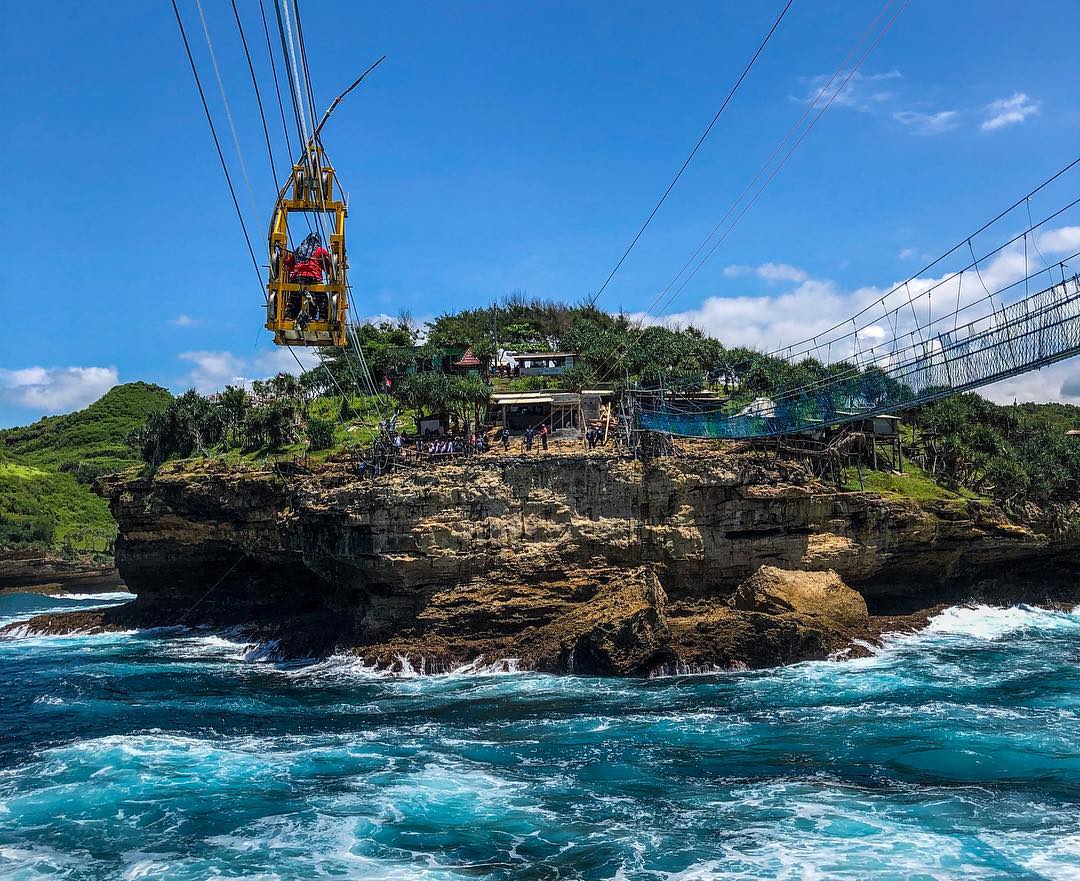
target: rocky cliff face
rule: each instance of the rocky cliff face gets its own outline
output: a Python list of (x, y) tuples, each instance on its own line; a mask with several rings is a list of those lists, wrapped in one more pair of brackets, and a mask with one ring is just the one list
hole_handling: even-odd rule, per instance
[(784, 473), (740, 459), (663, 459), (649, 464), (603, 455), (552, 455), (524, 458), (489, 458), (362, 481), (341, 467), (288, 476), (213, 463), (165, 466), (152, 478), (112, 478), (101, 485), (121, 528), (116, 553), (121, 575), (138, 600), (109, 614), (107, 624), (140, 626), (174, 624), (245, 625), (254, 635), (278, 639), (287, 654), (314, 654), (347, 648), (382, 666), (405, 663), (437, 670), (483, 658), (516, 658), (533, 669), (626, 673), (777, 663), (834, 652), (866, 628), (867, 606), (927, 607), (993, 573), (1042, 578), (1040, 570), (1076, 559), (1075, 548), (1010, 522), (992, 507), (975, 503), (919, 503), (827, 490), (794, 470)]

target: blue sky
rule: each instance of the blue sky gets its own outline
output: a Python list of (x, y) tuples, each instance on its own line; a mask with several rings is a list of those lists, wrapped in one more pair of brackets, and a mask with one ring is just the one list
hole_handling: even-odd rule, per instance
[[(388, 59), (338, 110), (323, 139), (350, 192), (349, 247), (355, 314), (430, 317), (446, 309), (488, 302), (513, 290), (574, 301), (596, 290), (709, 120), (778, 11), (781, 3), (356, 3), (304, 0), (305, 29), (318, 104), (322, 105), (381, 53)], [(261, 299), (205, 124), (169, 3), (117, 0), (106, 4), (10, 4), (3, 25), (5, 143), (9, 166), (2, 234), (7, 264), (29, 271), (2, 295), (9, 326), (0, 356), (0, 424), (10, 425), (86, 404), (115, 381), (150, 380), (180, 391), (269, 374), (292, 360), (261, 332)], [(1079, 60), (1069, 47), (1080, 28), (1080, 5), (913, 1), (758, 201), (666, 313), (704, 324), (726, 341), (769, 345), (789, 341), (909, 274), (1080, 153)], [(602, 307), (645, 310), (773, 150), (824, 76), (831, 75), (880, 8), (879, 2), (797, 2), (649, 230), (601, 299)], [(243, 56), (228, 2), (203, 0), (254, 195), (250, 198), (236, 157), (193, 0), (179, 1), (256, 248), (261, 249), (274, 188)], [(1080, 364), (1066, 364), (1014, 381), (996, 397), (1080, 400)], [(264, 90), (271, 82), (256, 0), (238, 0)], [(1047, 214), (1080, 190), (1080, 173), (1031, 203), (1034, 215)], [(1064, 248), (1080, 233), (1076, 212), (1054, 224)], [(1001, 239), (1023, 227), (1015, 216), (999, 229)]]

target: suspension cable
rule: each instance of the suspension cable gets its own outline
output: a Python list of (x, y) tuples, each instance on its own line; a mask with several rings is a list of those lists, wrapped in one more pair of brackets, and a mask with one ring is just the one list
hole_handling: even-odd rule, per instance
[(836, 79), (841, 75), (857, 51), (876, 26), (893, 0), (886, 0), (875, 17), (851, 47), (828, 79), (805, 106), (800, 116), (792, 125), (770, 155), (761, 165), (754, 176), (729, 206), (720, 220), (704, 238), (680, 269), (668, 283), (654, 298), (645, 313), (650, 315), (659, 302), (677, 282), (725, 223), (734, 211), (770, 166), (813, 109), (831, 88)]
[(286, 34), (279, 0), (274, 0), (274, 6), (278, 28), (278, 32), (283, 58), (283, 76), (287, 84), (288, 93), (292, 106), (294, 121), (299, 141), (298, 150), (303, 151), (307, 142), (300, 116), (300, 105), (297, 98), (295, 86), (290, 71), (290, 55), (289, 48), (286, 42)]
[[(312, 128), (310, 137), (305, 127), (301, 130), (307, 150), (321, 145), (317, 134), (327, 119), (345, 95), (353, 89), (381, 62), (381, 58), (370, 67), (332, 103), (316, 127), (317, 112), (304, 39), (298, 1), (293, 0), (296, 28), (296, 46), (294, 46), (288, 11), (289, 0), (284, 0), (279, 20), (283, 21), (285, 29), (283, 34), (288, 50), (288, 59), (291, 63), (296, 84), (295, 90), (290, 87), (293, 103), (302, 126), (309, 112)], [(325, 213), (325, 196), (322, 186), (322, 168), (317, 151), (311, 159), (315, 190), (320, 208), (315, 217), (315, 224), (323, 238), (328, 240)], [(356, 352), (359, 364), (378, 407), (380, 417), (386, 422), (385, 403), (381, 394), (375, 387), (361, 347), (354, 331), (350, 336), (348, 325), (345, 333)], [(341, 387), (330, 370), (326, 370), (341, 391)], [(306, 100), (308, 107), (307, 113), (302, 106)], [(354, 371), (354, 381), (360, 389)]]
[(308, 61), (298, 0), (293, 0), (293, 5), (300, 58), (307, 89), (306, 95), (310, 114), (310, 120), (312, 128), (312, 138), (315, 139), (316, 135), (314, 128), (316, 124), (317, 112), (312, 81)]
[(254, 192), (250, 181), (230, 107), (221, 75), (220, 70), (204, 13), (201, 0), (195, 0), (196, 7), (198, 12), (225, 112), (228, 124), (237, 154), (243, 178), (251, 201), (253, 212), (258, 213)]
[[(972, 261), (961, 269), (946, 275), (925, 289), (916, 297), (911, 299), (920, 299), (929, 295), (934, 291), (957, 278), (960, 273), (973, 269), (979, 274), (978, 264), (1001, 252), (1035, 230), (1053, 220), (1080, 203), (1080, 197), (1069, 202), (995, 248), (985, 253), (981, 257), (975, 258), (970, 238), (961, 243), (959, 247), (967, 245), (972, 253)], [(795, 350), (800, 343), (766, 353), (769, 357), (780, 357), (781, 352), (788, 352), (787, 361), (809, 356), (826, 344), (817, 340), (835, 330), (845, 328), (847, 323), (859, 318), (878, 305), (886, 304), (889, 297), (897, 293), (906, 286), (919, 281), (917, 274), (898, 285), (860, 310), (853, 316), (802, 342), (810, 342), (814, 344), (804, 349)], [(868, 319), (865, 323), (857, 325), (858, 329), (863, 330), (876, 322), (872, 319)], [(890, 310), (896, 312), (910, 304), (907, 300)], [(848, 335), (847, 334), (830, 339), (834, 342)]]
[(259, 4), (267, 51), (270, 62), (275, 88), (275, 94), (279, 110), (281, 123), (285, 138), (290, 164), (293, 154), (288, 126), (286, 122), (283, 102), (281, 96), (280, 87), (274, 55), (270, 38), (263, 0), (259, 0)]
[(248, 67), (251, 80), (256, 99), (263, 131), (274, 188), (278, 186), (278, 178), (276, 168), (276, 163), (271, 144), (268, 126), (258, 83), (244, 30), (235, 0), (231, 0), (232, 9)]
[(788, 0), (773, 23), (769, 31), (761, 42), (710, 122), (632, 240), (599, 289), (590, 297), (590, 305), (594, 305), (613, 278), (660, 209), (730, 102), (792, 5), (793, 0)]
[[(1001, 286), (992, 292), (983, 285), (987, 295), (964, 305), (957, 310), (957, 314), (964, 312), (984, 302), (992, 302), (1006, 292), (1028, 282), (1045, 272), (1053, 288), (1052, 267), (1047, 267)], [(786, 400), (836, 381), (856, 377), (862, 370), (854, 367), (821, 379), (815, 380), (801, 386), (786, 390), (777, 398)], [(901, 349), (895, 349), (886, 356), (877, 356), (868, 366), (875, 366), (880, 361), (886, 361), (904, 356), (905, 352), (916, 350), (928, 344), (923, 340), (915, 342), (915, 330), (894, 337), (894, 342), (905, 337), (911, 338), (909, 344)], [(934, 320), (934, 324), (941, 323), (943, 327), (950, 315), (944, 314)], [(970, 321), (967, 326), (973, 325), (989, 316), (980, 316)], [(1065, 258), (1066, 261), (1080, 255), (1078, 252)], [(925, 325), (923, 329), (928, 329), (930, 325)], [(954, 322), (954, 334), (956, 330)]]
[[(916, 281), (920, 276), (969, 243), (970, 240), (984, 231), (1036, 194), (1080, 163), (1080, 155), (1006, 208), (931, 262), (873, 302), (866, 306), (852, 317), (858, 318), (870, 309), (883, 302), (891, 295), (897, 292), (905, 283)], [(835, 330), (841, 329), (851, 319), (846, 319), (832, 327), (819, 332), (816, 336), (821, 337)], [(791, 350), (813, 341), (814, 337), (808, 337), (785, 347)], [(774, 350), (765, 354), (771, 355), (778, 354), (780, 350)], [(1045, 220), (1033, 226), (1041, 225)], [(1013, 238), (1009, 243), (1017, 239)]]
[[(261, 271), (252, 246), (250, 238), (223, 153), (213, 120), (206, 99), (204, 90), (195, 64), (186, 32), (177, 4), (177, 0), (171, 0), (181, 37), (214, 144), (249, 254), (265, 303), (269, 306), (269, 295), (263, 284)], [(291, 347), (287, 347), (302, 372), (304, 368), (298, 357)]]
[[(190, 45), (176, 0), (171, 0), (174, 13), (190, 67), (220, 163), (227, 185), (237, 218), (239, 222), (251, 261), (255, 273), (266, 304), (269, 305), (269, 295), (263, 284), (262, 274), (258, 264), (242, 212), (240, 208), (236, 193), (220, 143), (197, 68), (195, 64)], [(214, 66), (222, 96), (229, 118), (230, 126), (233, 130), (234, 142), (237, 149), (240, 163), (244, 167), (243, 157), (225, 98), (224, 90), (215, 58)], [(336, 378), (326, 365), (321, 353), (316, 348), (315, 353), (320, 363), (326, 370), (332, 381), (344, 399), (348, 399)], [(200, 2), (196, 1), (211, 54), (213, 58), (213, 49)], [(302, 374), (306, 370), (292, 346), (286, 346)], [(257, 81), (254, 75), (253, 68), (249, 68), (252, 74), (253, 82), (257, 92)], [(339, 420), (344, 424), (344, 417), (339, 412)], [(250, 182), (248, 183), (250, 193)]]
[(888, 32), (911, 0), (906, 0), (902, 3), (847, 75), (762, 185), (704, 257), (673, 293), (668, 293), (686, 268), (709, 242), (773, 161), (776, 156), (820, 100), (881, 19), (892, 0), (885, 0), (885, 4), (850, 49), (829, 80), (807, 105), (804, 111), (754, 177), (729, 207), (725, 214), (678, 273), (656, 297), (646, 312), (636, 323), (637, 337), (622, 343), (599, 365), (604, 368), (613, 356), (616, 360), (608, 372), (613, 372), (625, 359), (644, 334), (644, 325), (654, 310), (661, 312), (680, 294), (742, 218), (767, 186), (772, 182), (796, 150)]
[(302, 143), (307, 146), (309, 142), (306, 118), (306, 113), (304, 109), (305, 99), (305, 89), (302, 83), (300, 71), (298, 67), (295, 49), (293, 43), (292, 28), (289, 13), (289, 4), (288, 0), (281, 2), (274, 0), (281, 12), (285, 30), (286, 43), (288, 52), (286, 61), (290, 64), (293, 78), (293, 96), (301, 128)]
[(176, 0), (171, 0), (174, 12), (186, 53), (218, 157), (243, 234), (254, 270), (261, 280), (261, 272), (252, 247), (251, 241), (221, 147), (194, 60), (184, 26), (179, 11)]

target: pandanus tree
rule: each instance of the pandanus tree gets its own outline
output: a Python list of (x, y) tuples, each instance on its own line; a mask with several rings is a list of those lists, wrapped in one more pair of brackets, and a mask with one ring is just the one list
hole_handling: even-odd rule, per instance
[(222, 442), (225, 434), (225, 425), (220, 410), (192, 389), (177, 397), (162, 410), (150, 414), (145, 423), (130, 436), (129, 442), (138, 449), (141, 457), (151, 468), (155, 468), (173, 456), (185, 457), (204, 452)]
[(474, 426), (479, 422), (481, 409), (489, 402), (492, 387), (478, 377), (466, 377), (452, 376), (439, 373), (420, 373), (406, 377), (395, 390), (395, 395), (404, 405), (413, 409), (419, 421), (425, 410), (432, 414), (444, 412), (457, 414), (463, 420), (471, 419)]
[(237, 442), (240, 427), (243, 423), (245, 416), (251, 405), (249, 397), (245, 389), (229, 384), (220, 394), (217, 403), (227, 434), (231, 434), (233, 442)]
[(253, 449), (265, 447), (275, 449), (297, 440), (299, 433), (299, 411), (294, 403), (284, 400), (274, 400), (267, 404), (251, 408), (248, 412), (242, 427), (242, 433), (246, 446)]

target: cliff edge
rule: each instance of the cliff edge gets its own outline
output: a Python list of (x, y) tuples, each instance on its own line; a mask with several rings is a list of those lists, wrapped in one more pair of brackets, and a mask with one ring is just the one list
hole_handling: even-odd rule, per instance
[(352, 651), (374, 665), (442, 670), (473, 662), (512, 659), (527, 669), (625, 674), (767, 665), (828, 656), (868, 632), (869, 613), (911, 613), (951, 599), (995, 592), (1035, 600), (1078, 562), (1077, 544), (1012, 522), (992, 505), (971, 501), (922, 502), (831, 490), (796, 469), (762, 465), (749, 458), (666, 458), (647, 463), (604, 454), (481, 458), (361, 481), (343, 465), (290, 474), (229, 465), (213, 460), (166, 465), (152, 477), (130, 475), (104, 479), (100, 486), (121, 528), (115, 554), (121, 575), (138, 599), (103, 615), (103, 626), (240, 625), (256, 640), (277, 640), (281, 653), (296, 656)]

